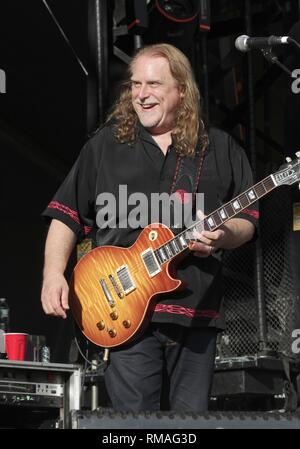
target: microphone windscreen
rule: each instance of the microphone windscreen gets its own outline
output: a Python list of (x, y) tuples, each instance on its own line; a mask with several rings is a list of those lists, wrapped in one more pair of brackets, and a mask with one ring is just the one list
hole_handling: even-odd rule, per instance
[(235, 46), (237, 50), (244, 52), (248, 51), (247, 43), (246, 43), (249, 36), (245, 35), (242, 35), (237, 38), (235, 42)]

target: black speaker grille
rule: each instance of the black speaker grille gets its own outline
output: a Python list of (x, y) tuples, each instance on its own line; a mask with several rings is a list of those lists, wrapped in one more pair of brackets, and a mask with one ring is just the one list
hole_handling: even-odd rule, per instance
[[(261, 216), (260, 220), (263, 261), (263, 276), (266, 307), (267, 337), (269, 348), (293, 358), (298, 356), (292, 352), (292, 330), (300, 328), (299, 317), (300, 300), (296, 292), (294, 278), (297, 268), (291, 258), (292, 230), (292, 196), (290, 187), (279, 187), (260, 202)], [(219, 336), (218, 345), (218, 355), (220, 358), (253, 355), (259, 352), (258, 313), (254, 280), (254, 273), (256, 261), (254, 244), (249, 244), (236, 250), (227, 252), (224, 258), (224, 304), (227, 327), (226, 331)]]

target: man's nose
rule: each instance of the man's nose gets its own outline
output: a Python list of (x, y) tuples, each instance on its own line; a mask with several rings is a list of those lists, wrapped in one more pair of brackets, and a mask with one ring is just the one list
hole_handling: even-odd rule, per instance
[(146, 84), (142, 84), (139, 91), (139, 97), (140, 99), (147, 98), (149, 95), (149, 86)]

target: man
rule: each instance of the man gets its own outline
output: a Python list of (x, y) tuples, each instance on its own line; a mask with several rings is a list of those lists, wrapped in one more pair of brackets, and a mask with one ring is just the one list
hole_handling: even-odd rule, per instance
[[(227, 134), (213, 129), (207, 136), (201, 117), (200, 98), (188, 59), (177, 49), (165, 43), (142, 48), (130, 63), (128, 80), (124, 85), (120, 98), (109, 117), (107, 124), (88, 141), (67, 178), (46, 210), (45, 215), (52, 218), (46, 243), (42, 305), (47, 314), (65, 318), (68, 308), (68, 285), (63, 275), (71, 252), (77, 239), (91, 228), (96, 228), (96, 245), (129, 246), (135, 241), (141, 229), (118, 226), (129, 214), (130, 206), (125, 210), (119, 202), (119, 185), (127, 186), (128, 194), (141, 191), (150, 199), (152, 192), (169, 192), (174, 188), (180, 191), (195, 187), (204, 194), (204, 214), (210, 213), (248, 188), (252, 183), (251, 171), (244, 153)], [(191, 253), (178, 266), (177, 277), (185, 281), (186, 287), (180, 291), (160, 296), (146, 332), (131, 343), (111, 351), (105, 374), (105, 383), (114, 409), (127, 411), (159, 410), (161, 395), (167, 393), (170, 410), (199, 412), (207, 410), (213, 373), (217, 331), (224, 328), (221, 306), (221, 258), (223, 249), (235, 248), (252, 239), (257, 212), (250, 207), (214, 231), (206, 230), (196, 234), (198, 241), (190, 244)], [(116, 215), (112, 220), (117, 226), (102, 226), (98, 218), (103, 206), (96, 198), (102, 192), (112, 192), (117, 202)], [(178, 178), (179, 164), (188, 158), (199, 168), (192, 184), (182, 187)], [(182, 179), (189, 179), (189, 173), (185, 173)], [(162, 378), (168, 380), (162, 389)]]

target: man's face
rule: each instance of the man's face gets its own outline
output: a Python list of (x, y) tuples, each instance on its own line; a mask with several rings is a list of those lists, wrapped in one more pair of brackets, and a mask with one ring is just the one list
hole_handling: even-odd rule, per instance
[(181, 95), (176, 81), (171, 74), (168, 61), (164, 57), (143, 55), (139, 57), (133, 66), (131, 79), (132, 85), (132, 103), (140, 121), (145, 128), (153, 135), (158, 135), (166, 133), (170, 131), (174, 128)]

